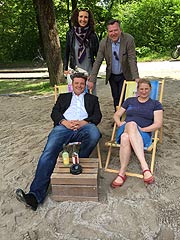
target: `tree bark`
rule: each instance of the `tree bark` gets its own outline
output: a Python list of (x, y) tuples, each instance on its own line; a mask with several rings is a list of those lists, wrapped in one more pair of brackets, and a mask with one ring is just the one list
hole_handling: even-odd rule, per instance
[(77, 6), (78, 0), (71, 0), (72, 10), (73, 11)]
[(55, 14), (53, 0), (33, 0), (33, 1), (35, 8), (40, 29), (39, 30), (40, 36), (42, 39), (45, 57), (46, 60), (49, 73), (50, 83), (53, 86), (60, 83), (65, 81), (63, 73), (62, 59), (61, 56), (61, 50), (57, 27)]

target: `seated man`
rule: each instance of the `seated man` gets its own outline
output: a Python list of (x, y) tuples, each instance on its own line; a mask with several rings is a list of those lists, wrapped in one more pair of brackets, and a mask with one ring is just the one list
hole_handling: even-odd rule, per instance
[(58, 97), (57, 101), (52, 110), (51, 117), (54, 122), (54, 127), (50, 133), (45, 147), (43, 152), (39, 160), (37, 167), (35, 176), (33, 181), (31, 184), (29, 193), (26, 194), (22, 189), (16, 189), (16, 195), (17, 199), (22, 202), (27, 206), (29, 206), (32, 210), (36, 211), (38, 204), (43, 202), (46, 196), (46, 193), (50, 182), (50, 178), (55, 166), (57, 158), (59, 154), (63, 148), (63, 144), (67, 144), (71, 142), (81, 142), (79, 153), (79, 158), (88, 158), (91, 153), (97, 144), (101, 136), (101, 134), (96, 125), (100, 123), (102, 116), (98, 100), (98, 97), (85, 92), (86, 83), (87, 77), (80, 73), (75, 73), (72, 77), (72, 81), (73, 93), (66, 93), (62, 94)]

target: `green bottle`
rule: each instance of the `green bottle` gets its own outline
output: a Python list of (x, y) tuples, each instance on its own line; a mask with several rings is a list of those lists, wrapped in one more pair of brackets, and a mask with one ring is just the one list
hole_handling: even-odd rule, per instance
[(63, 150), (62, 157), (63, 163), (65, 166), (69, 165), (69, 154), (66, 148), (66, 147), (65, 143), (63, 146)]

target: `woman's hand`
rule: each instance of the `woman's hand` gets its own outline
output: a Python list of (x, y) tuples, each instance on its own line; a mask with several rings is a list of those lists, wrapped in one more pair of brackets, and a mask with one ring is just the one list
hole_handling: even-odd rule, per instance
[(144, 128), (142, 128), (138, 126), (139, 129), (143, 132), (145, 132)]
[(64, 75), (68, 76), (66, 75), (71, 74), (71, 71), (70, 70), (66, 70), (64, 71)]
[(122, 122), (121, 123), (120, 119), (126, 110), (125, 109), (121, 107), (121, 108), (117, 110), (114, 114), (113, 118), (116, 123), (117, 126), (119, 127), (125, 123), (124, 121)]
[(125, 124), (127, 122), (124, 121), (122, 122), (120, 122), (116, 123), (118, 128)]

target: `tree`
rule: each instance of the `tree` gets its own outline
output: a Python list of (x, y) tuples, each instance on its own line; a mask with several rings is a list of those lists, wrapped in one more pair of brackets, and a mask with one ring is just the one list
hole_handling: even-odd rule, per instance
[(61, 48), (58, 33), (55, 14), (53, 2), (52, 0), (33, 0), (34, 5), (37, 17), (37, 21), (39, 28), (40, 37), (42, 40), (45, 57), (47, 63), (49, 74), (50, 80), (50, 84), (53, 86), (60, 83), (64, 81), (62, 63), (61, 52)]
[(141, 0), (141, 2), (135, 1), (133, 3), (124, 5), (120, 7), (120, 5), (118, 11), (117, 11), (122, 22), (123, 31), (130, 33), (134, 36), (138, 50), (139, 56), (145, 56), (156, 52), (161, 53), (167, 52), (171, 50), (173, 46), (177, 44), (179, 40), (180, 30), (180, 0)]

